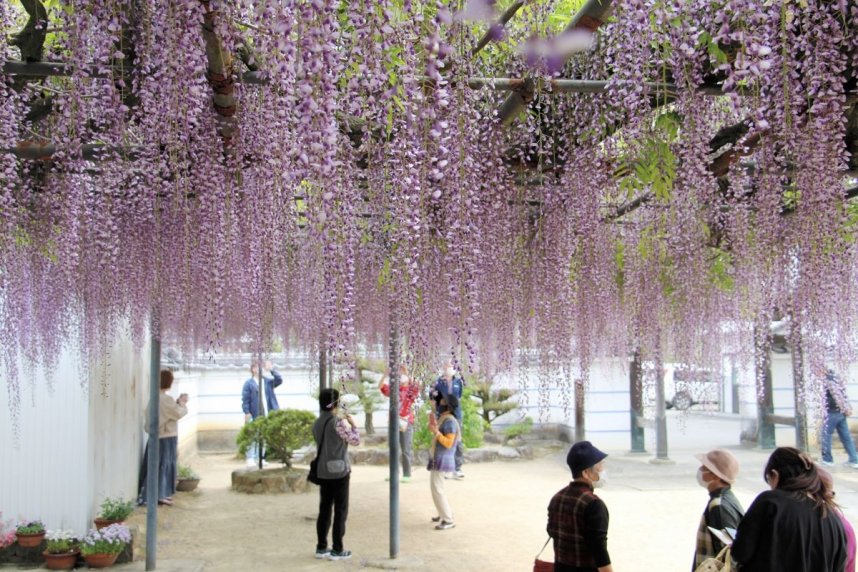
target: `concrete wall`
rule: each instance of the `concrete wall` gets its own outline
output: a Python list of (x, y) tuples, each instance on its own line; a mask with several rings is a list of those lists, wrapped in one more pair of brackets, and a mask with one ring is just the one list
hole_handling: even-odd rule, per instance
[[(241, 406), (241, 387), (250, 374), (246, 367), (219, 367), (191, 370), (192, 375), (198, 376), (198, 446), (201, 451), (226, 451), (235, 449), (235, 436), (244, 422)], [(623, 359), (597, 360), (592, 367), (585, 405), (587, 431), (588, 435), (610, 437), (628, 445), (629, 410), (628, 371)], [(508, 376), (497, 379), (498, 387), (510, 387), (521, 391), (519, 399), (522, 406), (497, 420), (500, 427), (528, 416), (537, 422), (561, 424), (571, 428), (574, 423), (574, 404), (571, 391), (554, 384), (546, 398), (540, 402), (537, 373), (532, 369), (525, 380), (521, 377)], [(311, 370), (309, 364), (300, 365), (293, 362), (290, 366), (279, 368), (285, 382), (275, 390), (281, 408), (292, 408), (316, 412), (318, 408), (315, 393), (318, 387), (318, 373)], [(373, 418), (376, 429), (383, 432), (387, 426), (387, 400), (383, 400)], [(364, 413), (357, 412), (353, 415), (360, 428), (365, 425)]]

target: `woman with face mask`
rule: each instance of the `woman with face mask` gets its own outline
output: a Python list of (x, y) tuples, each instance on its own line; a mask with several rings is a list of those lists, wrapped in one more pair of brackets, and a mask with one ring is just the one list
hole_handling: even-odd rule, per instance
[(731, 485), (735, 482), (739, 468), (738, 460), (732, 453), (723, 449), (715, 449), (703, 454), (694, 455), (702, 463), (697, 472), (697, 483), (709, 492), (709, 500), (701, 518), (697, 534), (695, 556), (692, 570), (696, 570), (705, 559), (715, 557), (725, 545), (710, 532), (709, 527), (719, 530), (727, 528), (737, 529), (744, 513), (741, 505), (732, 492)]

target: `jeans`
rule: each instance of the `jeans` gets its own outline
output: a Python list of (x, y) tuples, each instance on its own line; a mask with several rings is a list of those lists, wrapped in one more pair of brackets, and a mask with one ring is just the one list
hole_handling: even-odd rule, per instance
[(828, 417), (822, 431), (822, 455), (823, 461), (829, 462), (833, 462), (831, 449), (832, 443), (832, 433), (836, 430), (848, 456), (848, 463), (858, 463), (858, 455), (848, 427), (848, 423), (846, 417), (839, 411), (828, 412)]
[(319, 514), (317, 520), (317, 550), (326, 550), (328, 530), (331, 526), (331, 509), (333, 509), (332, 549), (340, 553), (343, 549), (343, 538), (345, 534), (345, 525), (348, 514), (349, 492), (349, 485), (350, 475), (338, 479), (322, 479), (320, 487), (320, 495)]
[(413, 424), (409, 424), (407, 431), (399, 431), (399, 438), (403, 476), (406, 477), (411, 477), (411, 472), (413, 456), (412, 448), (413, 436)]
[[(258, 466), (259, 458), (259, 443), (254, 440), (248, 448), (246, 452), (246, 460), (253, 460)], [(265, 453), (264, 446), (262, 453), (264, 458)], [(246, 421), (245, 424), (249, 423), (251, 421)]]

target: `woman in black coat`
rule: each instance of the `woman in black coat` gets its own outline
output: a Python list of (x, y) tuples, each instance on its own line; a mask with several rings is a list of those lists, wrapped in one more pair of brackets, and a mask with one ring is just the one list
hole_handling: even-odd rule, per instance
[(771, 490), (762, 493), (755, 499), (738, 527), (731, 553), (733, 561), (739, 564), (739, 572), (842, 572), (846, 561), (847, 547), (845, 533), (839, 520), (831, 491), (822, 481), (816, 466), (806, 454), (792, 447), (782, 447), (775, 450), (770, 457), (764, 472), (764, 478)]

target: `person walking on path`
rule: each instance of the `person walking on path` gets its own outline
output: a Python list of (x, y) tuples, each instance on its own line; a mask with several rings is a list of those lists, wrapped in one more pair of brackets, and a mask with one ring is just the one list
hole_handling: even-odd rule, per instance
[[(351, 551), (344, 549), (343, 540), (345, 535), (349, 501), (349, 485), (351, 469), (348, 456), (348, 445), (360, 445), (360, 437), (353, 418), (348, 414), (342, 420), (335, 415), (339, 399), (339, 393), (336, 389), (326, 388), (321, 390), (319, 397), (320, 415), (313, 425), (312, 432), (319, 452), (318, 465), (318, 476), (321, 481), (319, 511), (316, 525), (317, 533), (317, 542), (315, 554), (317, 559), (341, 560), (351, 558)], [(328, 550), (327, 533), (331, 527), (331, 513), (333, 509), (332, 549)]]
[[(460, 428), (462, 427), (463, 414), (461, 407), (461, 401), (463, 394), (465, 382), (461, 376), (456, 374), (452, 362), (448, 360), (445, 364), (443, 373), (436, 381), (431, 396), (438, 403), (437, 395), (445, 399), (450, 395), (454, 396), (458, 405), (454, 414)], [(455, 479), (464, 479), (465, 476), (462, 470), (462, 466), (464, 461), (464, 445), (461, 438), (456, 444), (455, 459), (455, 466), (453, 472)], [(444, 411), (437, 407), (436, 413), (439, 418)]]
[(764, 471), (764, 479), (771, 489), (760, 494), (753, 502), (739, 525), (731, 551), (732, 560), (739, 565), (739, 572), (843, 572), (847, 559), (847, 538), (839, 518), (831, 490), (824, 485), (816, 465), (806, 453), (791, 447), (780, 447), (771, 454)]
[(548, 507), (547, 533), (553, 540), (555, 559), (554, 572), (613, 572), (611, 561), (607, 548), (607, 538), (609, 515), (606, 505), (594, 492), (594, 487), (603, 486), (605, 481), (604, 459), (608, 456), (587, 441), (581, 441), (572, 446), (567, 456), (567, 462), (574, 480), (566, 487), (554, 495)]
[(852, 413), (845, 383), (834, 374), (833, 370), (828, 369), (824, 371), (823, 379), (826, 403), (826, 418), (822, 428), (822, 466), (833, 466), (832, 445), (832, 434), (836, 430), (848, 456), (847, 466), (858, 470), (858, 453), (851, 435), (847, 419)]
[[(413, 404), (420, 393), (420, 387), (409, 375), (405, 366), (401, 365), (399, 370), (400, 376), (400, 383), (398, 392), (399, 398), (399, 438), (403, 476), (401, 480), (404, 483), (410, 482), (413, 456), (412, 450), (414, 419)], [(386, 397), (390, 397), (390, 387), (387, 381), (387, 374), (380, 379), (379, 388), (380, 392)]]
[(744, 514), (742, 507), (731, 490), (731, 486), (736, 480), (739, 469), (739, 462), (733, 454), (724, 449), (714, 449), (706, 453), (694, 456), (702, 463), (697, 472), (697, 483), (709, 491), (709, 499), (702, 515), (698, 529), (694, 563), (691, 570), (696, 570), (705, 559), (715, 557), (725, 545), (710, 532), (709, 527), (719, 530), (727, 528), (736, 530)]
[(455, 525), (453, 514), (444, 490), (444, 475), (455, 469), (455, 456), (456, 444), (461, 438), (460, 426), (455, 416), (455, 412), (459, 404), (455, 395), (449, 393), (446, 397), (439, 395), (435, 396), (437, 406), (442, 412), (438, 420), (430, 410), (429, 429), (433, 436), (432, 444), (430, 449), (428, 469), (431, 473), (430, 487), (437, 514), (431, 520), (438, 523), (435, 528), (439, 530), (453, 529)]
[[(171, 370), (161, 370), (160, 375), (159, 420), (158, 432), (159, 454), (158, 483), (158, 503), (162, 505), (173, 505), (172, 495), (176, 492), (177, 468), (177, 462), (178, 420), (187, 415), (188, 394), (182, 393), (176, 400), (167, 393), (171, 388), (175, 378)], [(139, 486), (138, 505), (144, 505), (146, 500), (146, 492), (145, 488), (148, 462), (148, 446), (147, 444), (140, 473)], [(148, 404), (145, 411), (145, 417), (148, 421)], [(148, 425), (144, 429), (149, 432)]]

